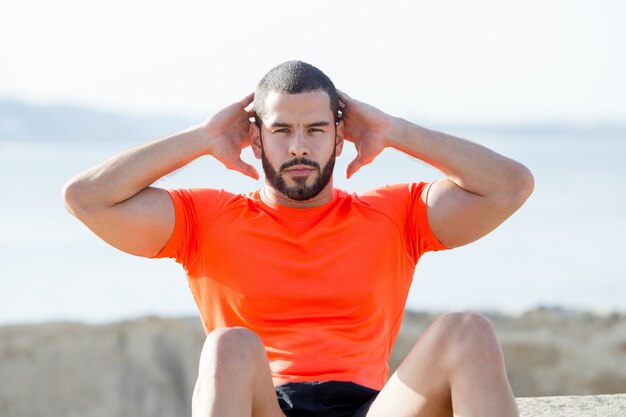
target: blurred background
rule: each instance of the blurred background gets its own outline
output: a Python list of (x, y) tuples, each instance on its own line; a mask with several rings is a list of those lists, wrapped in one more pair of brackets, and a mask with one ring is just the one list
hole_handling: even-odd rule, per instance
[[(467, 247), (422, 257), (406, 307), (425, 315), (456, 310), (490, 312), (493, 317), (509, 317), (529, 327), (513, 339), (530, 347), (508, 349), (538, 366), (576, 360), (553, 349), (543, 356), (531, 347), (557, 339), (556, 329), (572, 329), (578, 349), (595, 339), (594, 349), (608, 359), (604, 367), (589, 377), (603, 383), (564, 387), (542, 375), (543, 388), (517, 388), (516, 393), (531, 395), (626, 391), (626, 372), (617, 371), (626, 361), (626, 259), (626, 192), (626, 56), (624, 52), (626, 4), (617, 0), (583, 1), (371, 1), (263, 2), (163, 1), (0, 0), (0, 222), (0, 366), (0, 379), (22, 375), (21, 384), (42, 384), (50, 391), (56, 386), (40, 375), (65, 355), (79, 357), (76, 325), (89, 334), (123, 324), (151, 322), (145, 316), (168, 317), (176, 324), (193, 322), (196, 312), (182, 269), (170, 260), (149, 260), (122, 254), (99, 240), (64, 210), (60, 198), (61, 187), (71, 176), (131, 146), (186, 128), (252, 91), (261, 77), (276, 64), (298, 58), (318, 66), (346, 93), (394, 115), (477, 142), (527, 165), (535, 174), (536, 190), (524, 207), (494, 233)], [(442, 175), (426, 164), (389, 150), (346, 182), (342, 170), (355, 154), (350, 145), (338, 162), (335, 185), (356, 192), (387, 183), (434, 180)], [(244, 193), (263, 184), (228, 170), (209, 158), (202, 158), (157, 182), (162, 187), (216, 187)], [(115, 373), (116, 389), (128, 395), (113, 401), (96, 388), (83, 406), (96, 416), (95, 405), (120, 401), (120, 414), (147, 415), (148, 403), (168, 396), (129, 390), (150, 386), (144, 379)], [(198, 358), (176, 351), (171, 331), (156, 331), (142, 343), (157, 350), (166, 369), (177, 369), (175, 356), (194, 363)], [(20, 409), (35, 417), (34, 407), (0, 382), (0, 414), (8, 416)], [(133, 351), (125, 336), (117, 335), (111, 349), (121, 355)], [(185, 405), (193, 367), (191, 372), (176, 395)], [(39, 342), (54, 333), (62, 340), (55, 349)], [(243, 158), (262, 170), (248, 149)], [(91, 364), (99, 359), (85, 341)], [(160, 381), (178, 381), (164, 370)], [(597, 337), (600, 328), (612, 332), (610, 337)], [(195, 336), (202, 340), (201, 330), (190, 324)], [(105, 406), (103, 415), (117, 415)], [(58, 377), (69, 373), (61, 366)]]

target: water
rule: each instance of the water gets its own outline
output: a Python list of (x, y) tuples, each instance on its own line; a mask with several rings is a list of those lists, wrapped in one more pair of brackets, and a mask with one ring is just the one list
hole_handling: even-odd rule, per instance
[[(523, 310), (542, 305), (599, 310), (626, 310), (626, 196), (624, 182), (626, 178), (626, 137), (588, 133), (571, 136), (557, 133), (506, 133), (456, 131), (459, 136), (467, 137), (526, 164), (533, 171), (536, 181), (535, 192), (525, 206), (493, 233), (471, 245), (451, 251), (428, 254), (420, 260), (408, 302), (410, 308), (422, 310)], [(195, 315), (196, 309), (181, 268), (171, 260), (148, 260), (121, 253), (102, 242), (64, 210), (60, 197), (61, 186), (73, 175), (131, 145), (126, 143), (92, 144), (53, 144), (16, 142), (0, 142), (0, 184), (2, 188), (0, 226), (0, 323), (49, 321), (62, 319), (102, 322), (148, 314), (171, 315)], [(363, 168), (349, 181), (343, 180), (342, 171), (353, 153), (349, 145), (337, 164), (336, 186), (350, 190), (363, 190), (380, 184), (440, 178), (439, 174), (425, 164), (393, 151), (386, 151), (371, 165)], [(234, 172), (226, 171), (219, 163), (204, 157), (158, 183), (163, 187), (200, 186), (225, 188), (237, 192), (244, 192), (261, 185)], [(244, 160), (253, 161), (251, 153), (245, 151)]]

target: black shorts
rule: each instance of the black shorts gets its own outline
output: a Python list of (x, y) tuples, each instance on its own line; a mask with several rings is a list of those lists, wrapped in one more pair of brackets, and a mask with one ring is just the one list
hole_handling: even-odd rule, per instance
[(323, 382), (306, 382), (288, 383), (275, 387), (276, 392), (281, 409), (289, 417), (364, 417), (379, 391), (350, 382), (334, 381), (325, 381)]

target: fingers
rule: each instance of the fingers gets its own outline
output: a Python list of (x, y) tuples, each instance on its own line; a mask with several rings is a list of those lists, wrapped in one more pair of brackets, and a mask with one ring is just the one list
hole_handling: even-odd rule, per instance
[(346, 97), (345, 93), (344, 93), (339, 90), (337, 90), (338, 95), (339, 99), (338, 98), (339, 110), (340, 118), (342, 118), (345, 116), (346, 104)]
[(357, 101), (345, 93), (340, 90), (337, 90), (340, 105), (342, 108), (348, 107), (355, 104)]
[(260, 179), (259, 178), (259, 174), (257, 170), (253, 166), (246, 163), (243, 160), (239, 159), (234, 162), (230, 168), (256, 180)]
[(352, 175), (358, 171), (364, 165), (360, 160), (358, 156), (357, 157), (349, 163), (346, 167), (346, 179), (350, 179)]
[(249, 93), (245, 98), (240, 101), (241, 104), (245, 106), (244, 109), (250, 122), (253, 123), (255, 122), (254, 105), (254, 93)]
[(241, 98), (240, 102), (246, 109), (252, 105), (253, 103), (254, 96), (254, 92), (247, 94), (242, 100)]
[(344, 109), (345, 111), (346, 103), (348, 100), (349, 99), (346, 94), (337, 89), (338, 97), (339, 97), (338, 101), (340, 108), (343, 112)]

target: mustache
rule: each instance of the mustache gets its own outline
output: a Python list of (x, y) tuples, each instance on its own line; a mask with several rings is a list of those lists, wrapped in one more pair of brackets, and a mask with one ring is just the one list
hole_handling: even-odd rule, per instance
[(291, 167), (298, 165), (304, 165), (312, 167), (318, 170), (320, 170), (320, 165), (314, 161), (312, 161), (306, 158), (297, 158), (292, 160), (281, 165), (280, 170), (281, 171), (283, 171)]

